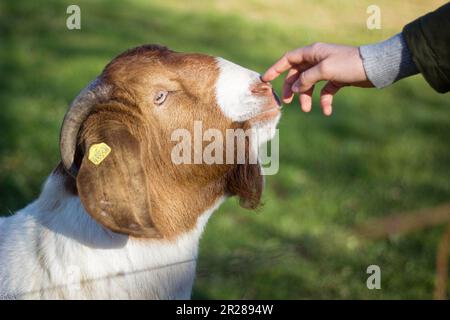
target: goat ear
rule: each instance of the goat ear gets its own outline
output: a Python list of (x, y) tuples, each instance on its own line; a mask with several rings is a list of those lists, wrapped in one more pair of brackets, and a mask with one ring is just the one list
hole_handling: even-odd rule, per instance
[(143, 155), (144, 149), (139, 138), (133, 135), (128, 127), (119, 122), (98, 119), (89, 125), (82, 135), (83, 140), (81, 145), (84, 150), (84, 154), (77, 178), (77, 186), (80, 199), (86, 210), (96, 221), (115, 232), (138, 237), (156, 238), (161, 236), (152, 219), (152, 212), (148, 176), (144, 166)]

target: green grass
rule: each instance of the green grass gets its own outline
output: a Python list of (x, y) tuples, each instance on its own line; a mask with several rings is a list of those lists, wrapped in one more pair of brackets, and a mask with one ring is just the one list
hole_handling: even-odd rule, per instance
[[(343, 89), (336, 98), (334, 117), (324, 118), (316, 106), (310, 115), (301, 113), (297, 104), (285, 107), (280, 125), (280, 170), (277, 175), (267, 177), (263, 208), (253, 212), (239, 208), (235, 200), (228, 200), (211, 219), (202, 240), (194, 298), (296, 298), (367, 299), (431, 298), (434, 286), (435, 254), (442, 226), (386, 240), (370, 241), (356, 238), (351, 231), (354, 225), (392, 212), (430, 207), (450, 200), (450, 97), (434, 93), (420, 77), (413, 77), (382, 91), (371, 89)], [(270, 16), (272, 8), (254, 0), (241, 5), (242, 11), (195, 3), (191, 9), (187, 2), (143, 1), (77, 1), (82, 10), (82, 31), (68, 31), (65, 26), (66, 10), (71, 1), (12, 1), (0, 3), (0, 210), (5, 215), (18, 210), (38, 195), (42, 182), (58, 161), (58, 136), (60, 123), (69, 102), (114, 56), (127, 48), (146, 43), (162, 43), (178, 51), (202, 52), (223, 57), (261, 72), (286, 50), (320, 40), (353, 43), (376, 41), (388, 36), (401, 27), (386, 20), (390, 28), (377, 34), (365, 28), (365, 14), (351, 23), (345, 17), (354, 15), (351, 4), (341, 2), (340, 12), (331, 15), (333, 24), (341, 27), (334, 33), (320, 27), (331, 21), (316, 21), (314, 16), (307, 18), (299, 3), (294, 10), (286, 10), (286, 23), (281, 19), (269, 21), (260, 18)], [(382, 272), (382, 290), (369, 291), (366, 287), (366, 267), (372, 264), (380, 265)], [(314, 7), (309, 1), (304, 4), (326, 11), (331, 1), (318, 2)], [(287, 15), (296, 10), (302, 13), (304, 20)], [(414, 15), (419, 2), (414, 1), (409, 11)], [(275, 87), (280, 88), (282, 80), (276, 80)], [(379, 1), (385, 9), (389, 1)]]

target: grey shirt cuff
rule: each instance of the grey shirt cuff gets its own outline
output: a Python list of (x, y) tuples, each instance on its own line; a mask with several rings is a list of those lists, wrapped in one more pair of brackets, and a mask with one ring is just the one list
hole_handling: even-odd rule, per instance
[(380, 88), (386, 87), (403, 78), (419, 73), (419, 71), (413, 61), (410, 52), (404, 39), (402, 33), (400, 33), (387, 40), (374, 44), (359, 47), (360, 55), (363, 61), (364, 68), (368, 79), (370, 80), (375, 87)]

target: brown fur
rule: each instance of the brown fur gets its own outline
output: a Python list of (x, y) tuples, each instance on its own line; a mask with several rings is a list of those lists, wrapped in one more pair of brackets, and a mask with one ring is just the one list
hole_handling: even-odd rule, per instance
[[(246, 127), (246, 123), (233, 123), (222, 114), (215, 98), (214, 85), (218, 76), (218, 71), (214, 58), (206, 55), (177, 53), (161, 46), (149, 45), (126, 51), (106, 66), (100, 78), (105, 83), (112, 87), (110, 99), (97, 105), (80, 130), (76, 160), (80, 170), (76, 180), (62, 171), (59, 165), (55, 173), (64, 175), (66, 190), (72, 194), (78, 194), (87, 212), (100, 223), (114, 231), (138, 237), (152, 238), (159, 237), (170, 239), (193, 228), (199, 215), (214, 204), (217, 199), (226, 194), (240, 196), (242, 206), (254, 208), (259, 204), (263, 185), (259, 164), (248, 164), (248, 154), (246, 164), (227, 165), (223, 164), (187, 164), (175, 165), (171, 160), (171, 150), (177, 144), (169, 139), (174, 129), (183, 128), (193, 131), (194, 120), (202, 120), (204, 130), (215, 128), (221, 130), (224, 137), (226, 128)], [(110, 155), (97, 167), (86, 158), (91, 144), (106, 142), (113, 149)], [(161, 106), (153, 105), (153, 97), (160, 90), (170, 91), (167, 101)]]

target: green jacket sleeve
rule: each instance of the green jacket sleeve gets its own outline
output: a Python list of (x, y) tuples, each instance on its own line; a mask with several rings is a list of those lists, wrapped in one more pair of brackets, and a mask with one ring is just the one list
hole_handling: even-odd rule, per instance
[(405, 26), (403, 30), (403, 35), (410, 51), (413, 61), (426, 80), (437, 92), (444, 93), (450, 91), (450, 2), (435, 11), (421, 17)]

